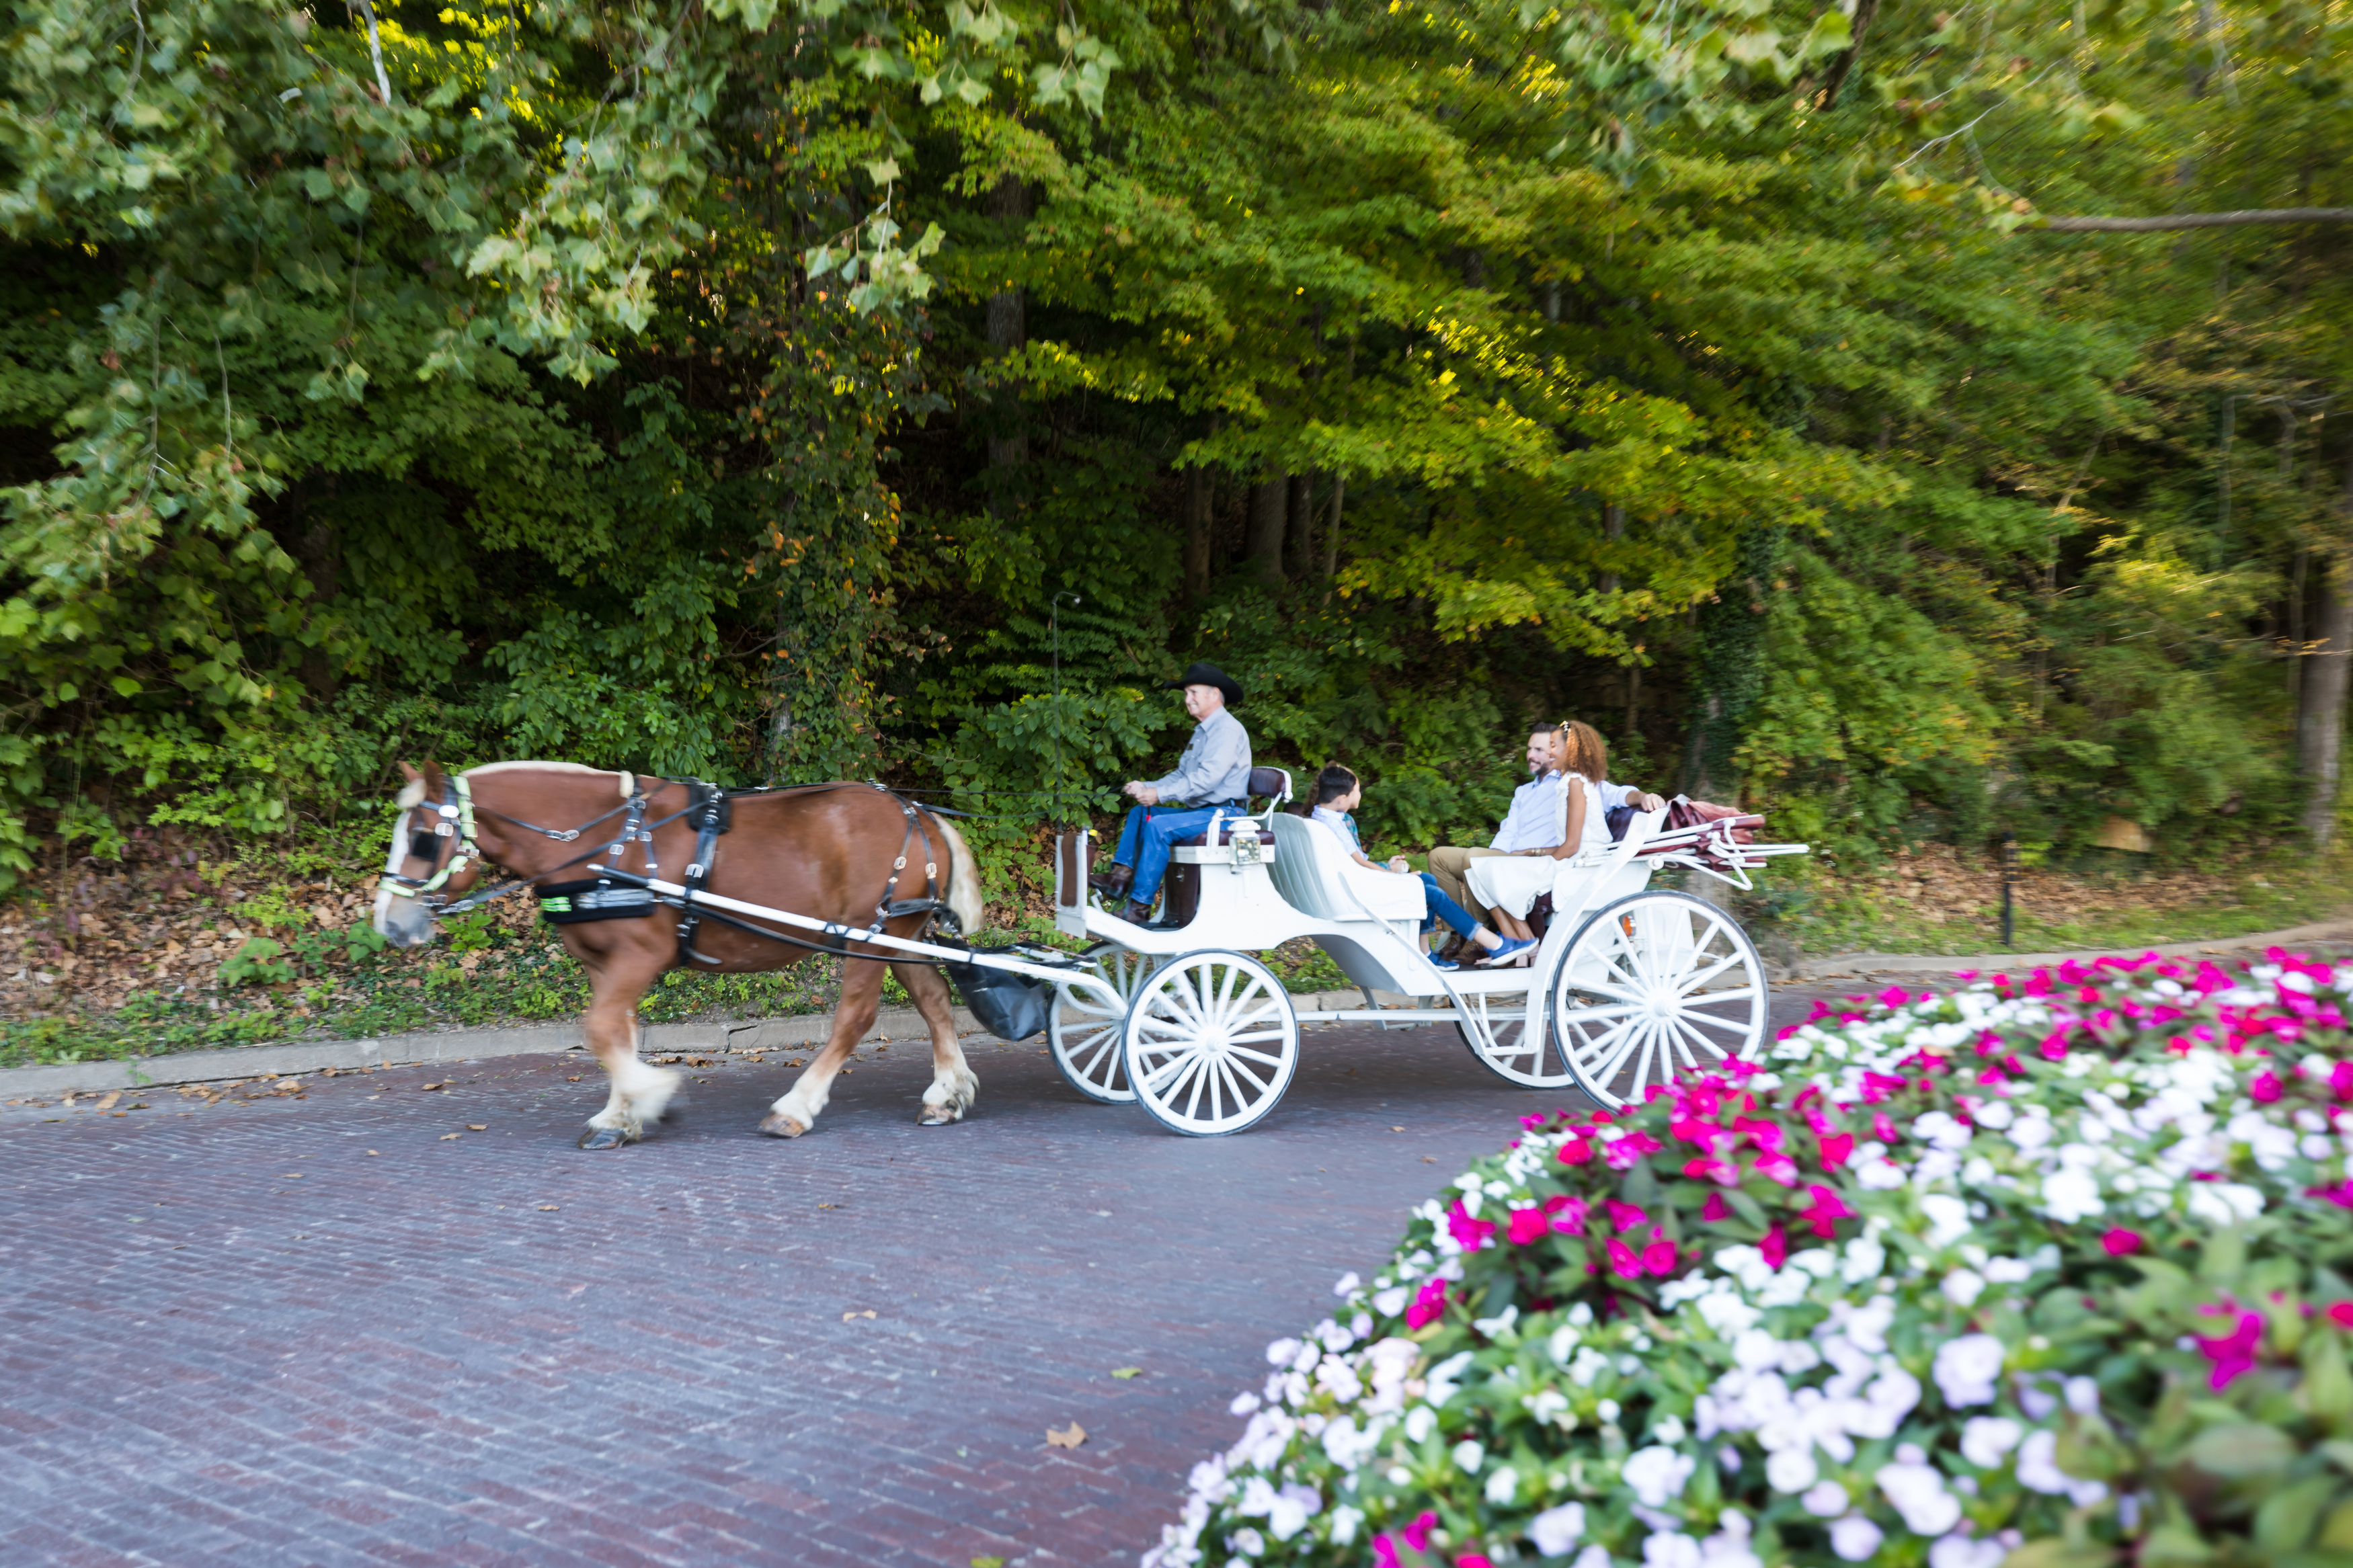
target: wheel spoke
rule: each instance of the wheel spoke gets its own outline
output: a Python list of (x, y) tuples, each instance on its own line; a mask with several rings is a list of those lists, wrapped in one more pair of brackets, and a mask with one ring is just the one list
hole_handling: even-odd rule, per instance
[(1678, 980), (1678, 991), (1684, 994), (1692, 994), (1728, 969), (1739, 964), (1744, 956), (1736, 951), (1700, 973)]

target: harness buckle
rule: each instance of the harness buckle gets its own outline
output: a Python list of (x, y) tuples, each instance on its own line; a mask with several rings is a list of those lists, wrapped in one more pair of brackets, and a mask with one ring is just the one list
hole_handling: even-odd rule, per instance
[(704, 875), (705, 868), (699, 864), (691, 864), (686, 868), (685, 876), (691, 881), (699, 879)]
[(579, 836), (580, 828), (565, 829), (551, 836), (561, 842), (568, 843), (576, 840)]

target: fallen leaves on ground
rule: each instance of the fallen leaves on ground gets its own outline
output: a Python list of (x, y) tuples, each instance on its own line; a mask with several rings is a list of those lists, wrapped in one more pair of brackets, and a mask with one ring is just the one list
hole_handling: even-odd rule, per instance
[(427, 1091), (443, 1089), (446, 1086), (446, 1082), (430, 1082), (419, 1086), (421, 1091)]
[(1006, 1560), (998, 1556), (975, 1556), (970, 1561), (970, 1568), (1004, 1568)]
[(537, 1205), (539, 1212), (558, 1212), (560, 1205), (549, 1204)]
[(1131, 1380), (1141, 1374), (1142, 1369), (1138, 1367), (1125, 1367), (1113, 1370), (1111, 1374), (1114, 1379), (1124, 1380)]
[(1046, 1438), (1049, 1446), (1071, 1449), (1074, 1449), (1083, 1444), (1087, 1437), (1086, 1431), (1073, 1419), (1066, 1430), (1051, 1428), (1047, 1429)]
[(439, 1141), (449, 1141), (459, 1139), (463, 1136), (463, 1132), (451, 1132), (441, 1136)]
[(862, 1311), (845, 1311), (842, 1315), (842, 1321), (846, 1322), (859, 1318), (874, 1319), (878, 1315), (874, 1310), (867, 1310)]
[(98, 1101), (96, 1109), (102, 1110), (111, 1110), (121, 1098), (121, 1091), (114, 1091), (107, 1094)]
[(487, 1130), (487, 1124), (466, 1124), (469, 1131), (483, 1131)]

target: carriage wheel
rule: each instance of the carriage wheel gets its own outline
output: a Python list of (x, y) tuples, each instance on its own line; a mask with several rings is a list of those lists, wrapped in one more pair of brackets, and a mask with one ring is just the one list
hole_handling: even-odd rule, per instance
[[(1559, 1036), (1544, 1015), (1540, 976), (1531, 976), (1531, 989), (1524, 994), (1464, 994), (1461, 1004), (1485, 1026), (1493, 1048), (1482, 1048), (1473, 1029), (1459, 1019), (1454, 1026), (1472, 1058), (1507, 1081), (1525, 1088), (1547, 1089), (1569, 1087), (1577, 1081), (1561, 1051)], [(1528, 1016), (1532, 1010), (1537, 1015), (1532, 1022)]]
[(1649, 1086), (1670, 1082), (1679, 1070), (1709, 1068), (1730, 1058), (1753, 1058), (1763, 1045), (1768, 998), (1761, 962), (1741, 926), (1715, 906), (1686, 893), (1660, 891), (1633, 894), (1607, 905), (1584, 922), (1566, 952), (1555, 991), (1553, 1018), (1568, 1067), (1584, 1092), (1608, 1109), (1641, 1100)]
[(1166, 1128), (1187, 1135), (1211, 1136), (1240, 1131), (1269, 1113), (1287, 1088), (1297, 1064), (1298, 1026), (1291, 1000), (1278, 979), (1263, 964), (1237, 953), (1202, 951), (1168, 961), (1152, 973), (1136, 993), (1126, 1021), (1124, 1044), (1125, 1075), (1145, 1110)]
[(1119, 993), (1124, 1004), (1118, 1012), (1109, 1011), (1098, 998), (1067, 986), (1058, 986), (1050, 1013), (1049, 1037), (1052, 1059), (1067, 1081), (1084, 1097), (1101, 1103), (1125, 1103), (1136, 1098), (1124, 1071), (1123, 1043), (1126, 1016), (1139, 986), (1160, 961), (1154, 955), (1137, 953), (1107, 942), (1088, 950), (1084, 955)]

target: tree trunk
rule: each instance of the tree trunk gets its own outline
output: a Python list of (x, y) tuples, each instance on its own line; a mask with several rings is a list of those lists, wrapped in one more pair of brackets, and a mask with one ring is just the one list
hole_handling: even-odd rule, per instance
[(1252, 568), (1261, 578), (1271, 584), (1282, 582), (1290, 482), (1286, 475), (1268, 474), (1250, 489), (1245, 553)]
[(1338, 547), (1345, 494), (1345, 474), (1335, 472), (1330, 515), (1324, 532), (1323, 574), (1328, 579), (1336, 575)]
[(1825, 112), (1835, 107), (1838, 97), (1862, 49), (1880, 5), (1880, 0), (1859, 0), (1851, 18), (1851, 46), (1839, 56), (1831, 69), (1820, 99), (1820, 110)]
[[(2343, 735), (2349, 675), (2353, 675), (2353, 543), (2341, 542), (2323, 563), (2316, 645), (2299, 689), (2297, 733), (2299, 773), (2308, 788), (2302, 823), (2316, 846), (2325, 847), (2332, 840), (2341, 774)], [(2353, 525), (2353, 458), (2349, 458), (2337, 508), (2340, 524)]]
[(1187, 470), (1184, 509), (1183, 583), (1186, 600), (1196, 603), (1206, 595), (1209, 583), (1213, 496), (1211, 476), (1207, 467), (1196, 466)]
[(1313, 475), (1292, 476), (1288, 501), (1289, 558), (1293, 576), (1304, 580), (1315, 573), (1314, 485)]
[[(1026, 294), (1017, 286), (989, 295), (987, 306), (987, 328), (992, 357), (1001, 357), (1026, 346)], [(1029, 445), (1018, 401), (1008, 397), (1012, 405), (1001, 416), (1001, 429), (987, 441), (991, 469), (1017, 467), (1029, 462)], [(1019, 220), (1029, 216), (1029, 195), (1024, 183), (1009, 176), (999, 181), (989, 195), (989, 215), (1007, 221), (1008, 228), (1018, 228)]]

